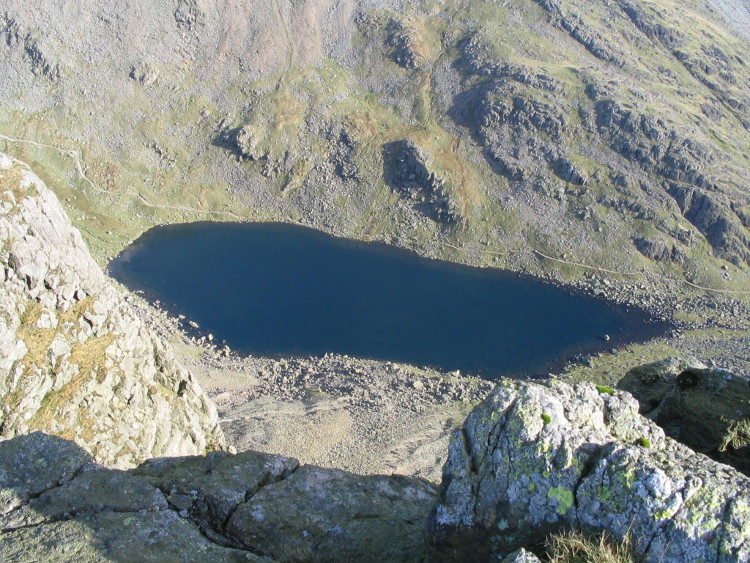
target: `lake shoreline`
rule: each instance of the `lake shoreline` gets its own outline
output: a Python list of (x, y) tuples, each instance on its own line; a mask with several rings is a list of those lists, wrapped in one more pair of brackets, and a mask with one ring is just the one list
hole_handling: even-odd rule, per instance
[[(206, 334), (126, 289), (127, 299), (148, 325), (172, 345), (181, 363), (185, 365), (219, 409), (221, 423), (230, 445), (238, 450), (251, 449), (301, 458), (303, 462), (352, 470), (359, 473), (404, 473), (438, 481), (451, 432), (495, 384), (485, 380), (394, 363), (331, 355), (324, 358), (266, 358), (226, 352), (207, 339)], [(750, 374), (750, 360), (736, 351), (750, 348), (750, 312), (747, 305), (729, 295), (718, 295), (696, 292), (689, 296), (662, 282), (655, 283), (647, 278), (634, 284), (595, 276), (572, 285), (550, 279), (573, 290), (606, 297), (626, 305), (639, 304), (656, 318), (669, 320), (673, 328), (662, 337), (567, 361), (561, 359), (559, 368), (549, 372), (569, 382), (586, 381), (613, 386), (632, 367), (667, 357), (700, 357), (715, 366), (727, 368), (746, 377)]]
[[(199, 222), (182, 226), (167, 226), (149, 230), (109, 264), (108, 272), (139, 294), (183, 320), (183, 329), (197, 337), (203, 335), (220, 347), (228, 343), (237, 354), (276, 358), (318, 356), (331, 353), (431, 367), (440, 371), (460, 371), (492, 380), (502, 376), (521, 377), (546, 374), (571, 360), (666, 335), (676, 328), (663, 306), (642, 307), (626, 300), (612, 299), (595, 288), (494, 268), (471, 266), (430, 258), (391, 245), (335, 237), (314, 229), (277, 223), (229, 225), (224, 223)], [(220, 253), (226, 263), (253, 262), (236, 271), (209, 255), (207, 265), (186, 263), (202, 252)], [(204, 268), (217, 278), (216, 287), (193, 272)], [(280, 267), (281, 258), (295, 253), (306, 267), (289, 260)], [(173, 258), (174, 253), (185, 253), (187, 257)], [(178, 265), (163, 265), (170, 259)], [(293, 306), (286, 299), (298, 299)]]

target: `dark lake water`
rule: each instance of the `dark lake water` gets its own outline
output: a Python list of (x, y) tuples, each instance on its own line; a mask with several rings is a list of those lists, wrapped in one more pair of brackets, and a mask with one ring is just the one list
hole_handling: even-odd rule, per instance
[(310, 229), (284, 224), (195, 223), (152, 228), (110, 264), (110, 274), (132, 290), (140, 290), (175, 314), (183, 314), (235, 350), (258, 355), (321, 355), (327, 352), (438, 367), (494, 378), (503, 375), (538, 375), (554, 364), (573, 355), (611, 348), (657, 331), (644, 314), (534, 280), (495, 270), (469, 267), (424, 258), (381, 244), (335, 238)]

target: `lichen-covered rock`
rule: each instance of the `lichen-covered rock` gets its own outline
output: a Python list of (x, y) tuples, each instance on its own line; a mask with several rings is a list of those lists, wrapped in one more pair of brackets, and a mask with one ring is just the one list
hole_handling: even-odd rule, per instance
[(265, 561), (264, 553), (285, 561), (423, 561), (425, 549), (425, 523), (436, 498), (435, 486), (418, 478), (395, 476), (362, 476), (310, 466), (299, 467), (296, 459), (251, 452), (236, 455), (217, 451), (204, 457), (155, 458), (130, 471), (108, 469), (92, 463), (89, 455), (73, 443), (40, 432), (0, 442), (0, 561), (218, 561)]
[(93, 453), (95, 460), (124, 468), (151, 456), (196, 454), (224, 446), (215, 407), (205, 398), (190, 374), (179, 365), (161, 341), (147, 329), (92, 259), (79, 232), (73, 227), (53, 193), (25, 165), (2, 154), (0, 172), (0, 273), (4, 282), (0, 298), (0, 390), (0, 437), (7, 437), (39, 430), (72, 439)]
[[(201, 534), (195, 523), (172, 510), (164, 494), (142, 477), (117, 470), (110, 470), (91, 463), (91, 456), (72, 442), (37, 432), (0, 442), (0, 561), (90, 562), (130, 561), (167, 563), (264, 561), (266, 559), (246, 551), (231, 549), (213, 542)], [(250, 482), (254, 476), (250, 474), (246, 476)]]
[(431, 520), (432, 557), (436, 560), (482, 561), (543, 540), (548, 533), (567, 528), (578, 528), (593, 532), (607, 531), (621, 539), (631, 533), (637, 553), (647, 561), (738, 561), (750, 558), (750, 511), (749, 480), (729, 467), (720, 465), (665, 436), (658, 426), (638, 414), (638, 402), (629, 394), (584, 383), (574, 387), (555, 381), (542, 384), (505, 381), (469, 416), (462, 429), (455, 431), (444, 470), (439, 502)]
[(736, 468), (746, 474), (750, 475), (750, 389), (746, 379), (722, 369), (709, 369), (703, 364), (693, 361), (671, 359), (631, 369), (619, 382), (618, 387), (633, 394), (640, 402), (640, 413), (654, 421), (671, 437), (687, 445), (692, 449)]
[(247, 451), (236, 455), (220, 452), (213, 452), (204, 457), (162, 458), (151, 459), (133, 470), (133, 474), (143, 477), (166, 495), (171, 505), (182, 514), (198, 524), (203, 533), (220, 541), (228, 541), (224, 537), (226, 524), (238, 506), (248, 500), (262, 487), (285, 478), (297, 469), (299, 464), (296, 459)]
[(46, 491), (39, 496), (30, 499), (28, 503), (7, 515), (0, 517), (0, 524), (3, 530), (11, 530), (55, 521), (80, 514), (93, 514), (104, 511), (123, 512), (136, 512), (140, 510), (163, 510), (167, 508), (167, 503), (163, 495), (146, 481), (117, 470), (111, 471), (96, 468), (91, 471), (82, 473), (70, 481)]
[(264, 487), (247, 502), (239, 506), (227, 524), (227, 534), (235, 538), (245, 547), (278, 558), (288, 558), (295, 553), (302, 560), (389, 561), (422, 561), (425, 545), (425, 522), (435, 500), (435, 488), (429, 483), (418, 478), (379, 475), (359, 476), (332, 469), (304, 466), (285, 479)]
[(270, 560), (248, 552), (227, 548), (213, 543), (203, 536), (195, 526), (172, 511), (144, 511), (123, 513), (108, 511), (84, 515), (71, 519), (5, 532), (0, 543), (0, 558), (4, 561), (43, 561), (47, 563), (103, 563), (136, 561), (140, 563), (223, 563), (262, 562)]
[(37, 497), (46, 491), (67, 482), (80, 472), (82, 468), (94, 460), (90, 455), (72, 442), (38, 432), (26, 436), (23, 440), (9, 440), (0, 442), (0, 514), (2, 518), (27, 503), (29, 499)]

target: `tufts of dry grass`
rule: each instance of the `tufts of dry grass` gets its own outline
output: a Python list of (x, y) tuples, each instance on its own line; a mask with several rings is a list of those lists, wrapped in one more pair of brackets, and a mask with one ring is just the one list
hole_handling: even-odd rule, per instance
[(546, 552), (547, 560), (551, 563), (638, 563), (642, 560), (635, 555), (631, 537), (627, 536), (623, 541), (618, 541), (606, 532), (599, 535), (588, 535), (578, 531), (571, 531), (552, 535), (547, 538), (546, 545)]

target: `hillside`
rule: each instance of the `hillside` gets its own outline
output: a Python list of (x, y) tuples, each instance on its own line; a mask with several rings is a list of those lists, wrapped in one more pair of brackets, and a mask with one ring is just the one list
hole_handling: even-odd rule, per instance
[[(0, 559), (11, 561), (373, 561), (488, 561), (525, 547), (541, 555), (547, 535), (574, 529), (626, 540), (644, 561), (738, 561), (750, 558), (750, 400), (750, 4), (745, 0), (273, 0), (265, 3), (197, 0), (53, 2), (6, 0), (0, 10), (0, 507)], [(642, 307), (673, 328), (663, 337), (573, 359), (547, 380), (482, 380), (462, 373), (330, 354), (317, 358), (240, 357), (112, 281), (102, 270), (113, 256), (153, 225), (199, 220), (294, 222), (346, 237), (384, 241), (432, 257), (538, 276), (605, 299)]]
[[(570, 361), (565, 377), (611, 385), (631, 367), (669, 357), (699, 356), (712, 366), (749, 374), (748, 239), (750, 20), (747, 4), (737, 0), (638, 3), (633, 0), (458, 2), (272, 2), (256, 6), (232, 1), (169, 0), (54, 4), (8, 0), (0, 16), (0, 149), (28, 163), (56, 194), (100, 266), (152, 225), (205, 219), (297, 222), (343, 236), (381, 240), (451, 261), (510, 269), (557, 280), (602, 297), (645, 307), (677, 327), (664, 339)], [(432, 476), (437, 470), (450, 423), (463, 417), (481, 386), (413, 368), (344, 358), (283, 362), (259, 358), (221, 360), (205, 341), (177, 346), (181, 357), (221, 405), (225, 429), (237, 447), (262, 437), (279, 454), (303, 457), (298, 448), (325, 430), (344, 440), (302, 459), (360, 471), (422, 466), (411, 455), (429, 445)], [(370, 435), (370, 419), (385, 419), (383, 436)], [(160, 333), (174, 342), (177, 328), (168, 320)], [(143, 320), (153, 316), (146, 306), (137, 313)], [(289, 428), (289, 411), (299, 423)]]
[[(6, 150), (41, 169), (85, 233), (100, 262), (151, 225), (206, 218), (295, 221), (354, 238), (380, 239), (457, 261), (497, 266), (576, 279), (588, 271), (546, 257), (626, 272), (645, 271), (713, 287), (747, 288), (750, 257), (749, 157), (750, 13), (742, 1), (674, 2), (519, 0), (503, 2), (272, 2), (261, 5), (191, 0), (119, 3), (99, 0), (78, 7), (9, 0), (0, 21), (3, 38), (0, 68), (7, 78), (0, 87), (0, 127)], [(9, 136), (70, 151), (7, 141)]]

